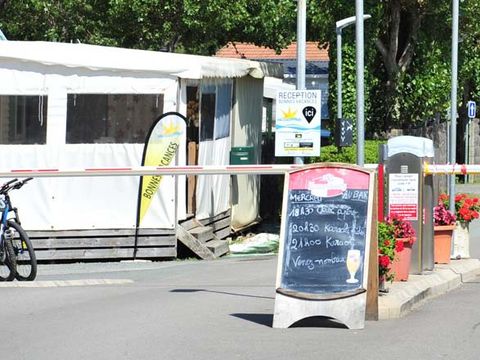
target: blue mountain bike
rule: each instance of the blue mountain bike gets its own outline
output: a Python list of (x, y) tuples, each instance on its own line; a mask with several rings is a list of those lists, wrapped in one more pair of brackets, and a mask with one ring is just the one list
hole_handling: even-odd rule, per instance
[(1, 214), (0, 235), (0, 281), (11, 281), (15, 278), (20, 281), (31, 281), (35, 279), (37, 272), (37, 264), (34, 249), (28, 236), (24, 229), (22, 228), (17, 208), (12, 206), (11, 200), (9, 194), (11, 190), (19, 189), (33, 178), (28, 178), (24, 180), (13, 179), (4, 184), (0, 188), (0, 210)]

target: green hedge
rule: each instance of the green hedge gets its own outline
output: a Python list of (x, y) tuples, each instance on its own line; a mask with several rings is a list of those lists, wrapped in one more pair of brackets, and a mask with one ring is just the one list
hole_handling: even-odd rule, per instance
[[(342, 148), (338, 148), (334, 145), (324, 146), (321, 148), (321, 152), (320, 157), (312, 157), (309, 159), (309, 163), (326, 162), (337, 162), (355, 164), (356, 162), (356, 144), (352, 145), (354, 146)], [(373, 140), (365, 140), (364, 155), (364, 164), (378, 164), (378, 149), (380, 144), (385, 144), (387, 141)]]

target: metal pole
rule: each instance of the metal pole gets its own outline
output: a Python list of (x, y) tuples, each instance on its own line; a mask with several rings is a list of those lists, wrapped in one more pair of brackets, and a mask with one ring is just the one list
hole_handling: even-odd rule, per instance
[(342, 29), (336, 28), (337, 42), (337, 121), (340, 121), (342, 117)]
[(363, 0), (355, 0), (356, 12), (356, 85), (357, 97), (356, 109), (357, 141), (357, 165), (362, 166), (364, 165), (364, 19)]
[[(297, 59), (296, 90), (304, 90), (305, 88), (306, 50), (306, 0), (297, 0)], [(294, 157), (294, 164), (303, 164), (304, 162), (303, 157)]]
[[(343, 116), (342, 99), (342, 62), (342, 29), (356, 22), (356, 15), (348, 18), (343, 19), (336, 22), (337, 46), (337, 126), (340, 126), (340, 122)], [(367, 14), (363, 16), (364, 21), (372, 17), (371, 15)]]
[(306, 57), (306, 0), (298, 0), (297, 3), (297, 79), (296, 86), (297, 90), (305, 90), (305, 79)]
[[(450, 164), (455, 164), (456, 160), (456, 130), (457, 120), (456, 122), (457, 114), (457, 83), (458, 61), (458, 31), (459, 23), (458, 25), (459, 13), (459, 0), (453, 0), (452, 5), (452, 49), (451, 54), (452, 60), (451, 69), (452, 73), (451, 78), (451, 112), (450, 110), (451, 118), (450, 143), (450, 158), (449, 160)], [(449, 207), (451, 211), (455, 212), (455, 175), (450, 175), (449, 190)], [(453, 255), (454, 244), (452, 241), (451, 251), (451, 255)]]
[[(465, 129), (465, 133), (464, 137), (465, 141), (464, 158), (464, 163), (468, 165), (470, 163), (469, 148), (469, 143), (470, 139), (469, 138), (470, 118), (468, 118)], [(469, 175), (467, 174), (465, 174), (464, 179), (466, 180), (464, 180), (466, 184), (469, 182)]]

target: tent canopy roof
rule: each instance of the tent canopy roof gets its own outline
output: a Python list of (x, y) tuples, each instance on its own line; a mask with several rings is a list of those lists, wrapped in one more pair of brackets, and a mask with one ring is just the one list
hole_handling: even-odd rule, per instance
[(124, 72), (150, 72), (188, 79), (217, 78), (234, 78), (249, 75), (255, 78), (262, 78), (266, 76), (283, 77), (283, 72), (280, 66), (241, 59), (232, 59), (151, 51), (120, 48), (74, 43), (66, 43), (31, 41), (0, 41), (0, 62), (7, 61), (34, 63), (50, 66), (62, 66), (70, 68), (83, 68), (93, 70), (104, 70)]

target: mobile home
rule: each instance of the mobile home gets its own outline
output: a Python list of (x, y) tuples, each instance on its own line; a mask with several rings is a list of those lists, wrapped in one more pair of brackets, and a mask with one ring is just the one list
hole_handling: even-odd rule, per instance
[[(53, 169), (140, 166), (145, 137), (155, 119), (162, 114), (173, 110), (187, 117), (187, 129), (175, 159), (175, 165), (228, 165), (232, 148), (248, 146), (254, 149), (252, 162), (258, 162), (260, 153), (263, 81), (266, 76), (282, 77), (282, 67), (247, 60), (219, 58), (68, 43), (8, 41), (0, 41), (0, 169)], [(19, 209), (23, 225), (31, 235), (39, 259), (55, 259), (144, 258), (167, 258), (176, 256), (179, 224), (189, 224), (186, 230), (211, 224), (217, 241), (228, 235), (231, 227), (238, 229), (256, 222), (259, 216), (259, 176), (200, 175), (189, 179), (185, 176), (165, 176), (141, 228), (135, 232), (139, 176), (105, 177), (38, 178), (11, 196)], [(213, 244), (209, 249), (215, 254)]]

